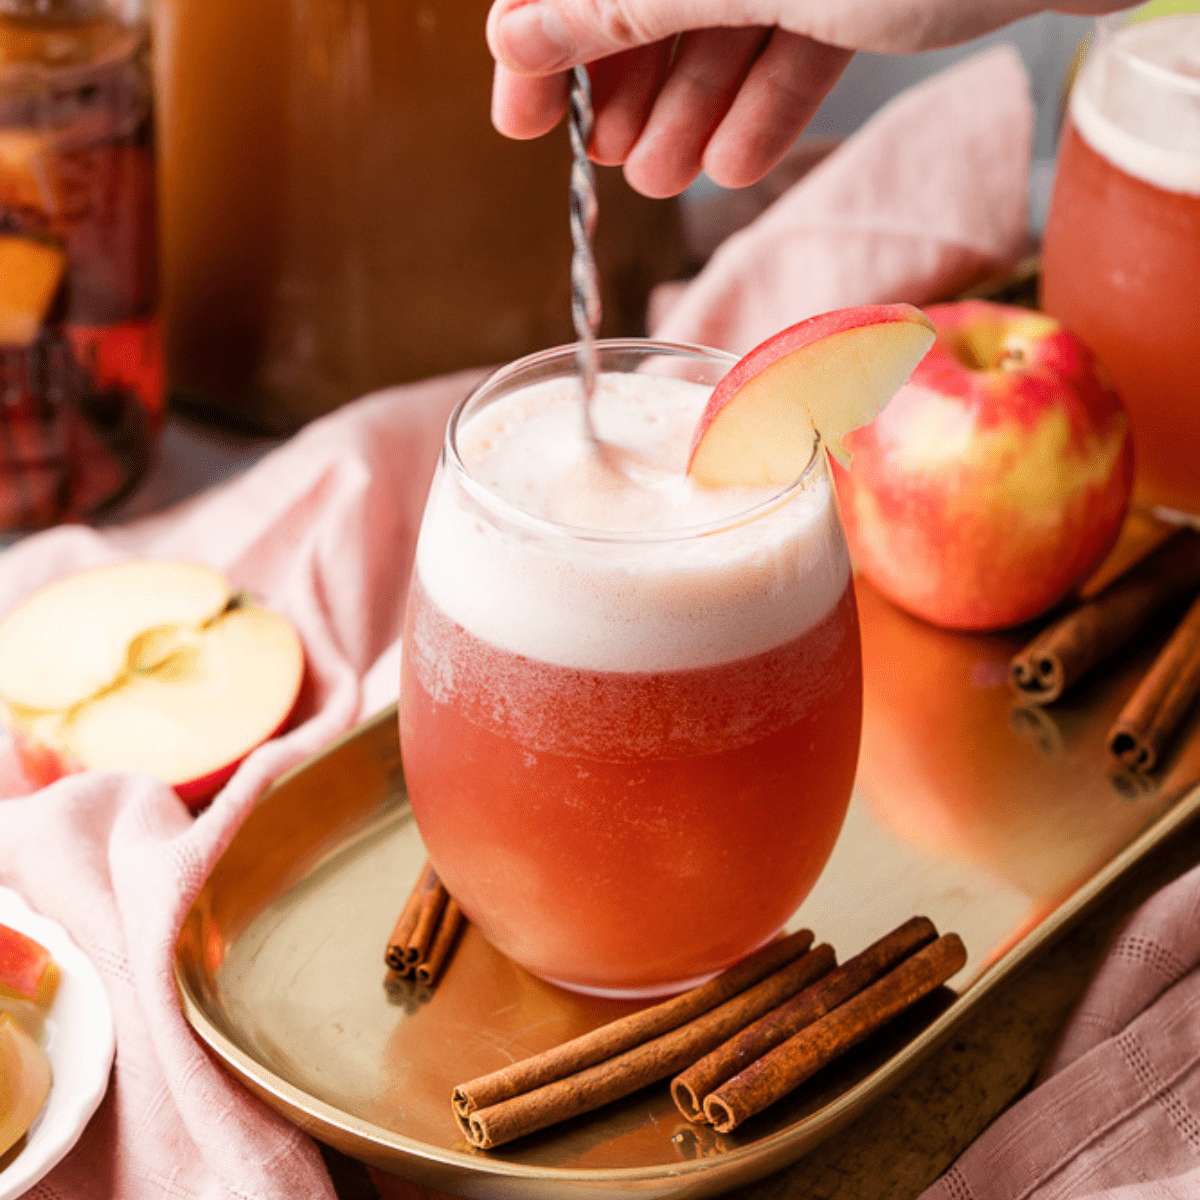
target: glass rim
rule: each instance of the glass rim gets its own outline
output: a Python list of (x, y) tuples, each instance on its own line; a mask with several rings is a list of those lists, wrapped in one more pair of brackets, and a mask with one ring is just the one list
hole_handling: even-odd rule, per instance
[(1117, 41), (1117, 35), (1126, 30), (1178, 19), (1200, 18), (1200, 11), (1169, 12), (1144, 20), (1130, 20), (1137, 9), (1104, 15), (1097, 19), (1098, 35), (1094, 50), (1104, 47), (1106, 51), (1126, 63), (1132, 69), (1145, 76), (1159, 86), (1200, 96), (1200, 79), (1147, 58), (1134, 46)]
[[(669, 529), (641, 530), (608, 530), (556, 521), (527, 511), (499, 495), (471, 475), (457, 448), (457, 431), (469, 407), (488, 392), (534, 368), (561, 362), (566, 369), (559, 374), (575, 374), (577, 344), (569, 343), (530, 353), (494, 370), (456, 404), (447, 421), (441, 459), (467, 494), (501, 518), (530, 532), (577, 541), (608, 544), (641, 545), (673, 543), (716, 534), (751, 523), (785, 505), (810, 484), (822, 461), (822, 440), (815, 426), (810, 456), (797, 478), (747, 507), (712, 521)], [(597, 354), (638, 353), (648, 358), (659, 354), (680, 358), (702, 359), (732, 367), (738, 360), (737, 355), (696, 344), (630, 337), (599, 339), (596, 343)]]

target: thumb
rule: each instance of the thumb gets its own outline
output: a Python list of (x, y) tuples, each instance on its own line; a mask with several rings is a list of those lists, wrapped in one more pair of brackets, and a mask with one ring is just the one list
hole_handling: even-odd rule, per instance
[(494, 58), (510, 70), (527, 75), (544, 75), (633, 48), (652, 44), (692, 29), (753, 25), (773, 25), (779, 21), (778, 4), (768, 0), (690, 0), (494, 0), (487, 22), (487, 40)]

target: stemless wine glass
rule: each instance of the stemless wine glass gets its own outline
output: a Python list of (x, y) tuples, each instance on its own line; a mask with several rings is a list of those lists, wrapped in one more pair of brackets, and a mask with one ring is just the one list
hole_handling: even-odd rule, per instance
[(1129, 411), (1138, 463), (1135, 499), (1167, 515), (1200, 521), (1200, 359), (1196, 341), (1200, 322), (1200, 11), (1141, 20), (1141, 10), (1099, 20), (1095, 40), (1071, 95), (1043, 245), (1043, 306), (1086, 340), (1112, 375)]
[(816, 440), (802, 477), (784, 489), (701, 489), (685, 477), (688, 440), (707, 393), (734, 360), (717, 351), (645, 341), (599, 343), (600, 382), (591, 412), (605, 452), (588, 443), (571, 346), (536, 354), (497, 371), (452, 415), (423, 520), (406, 620), (400, 710), (403, 759), (414, 815), (435, 867), (469, 916), (493, 944), (542, 978), (579, 990), (632, 997), (674, 991), (724, 968), (778, 932), (816, 881), (843, 823), (855, 771), (861, 719), (861, 657), (850, 566), (823, 454)]

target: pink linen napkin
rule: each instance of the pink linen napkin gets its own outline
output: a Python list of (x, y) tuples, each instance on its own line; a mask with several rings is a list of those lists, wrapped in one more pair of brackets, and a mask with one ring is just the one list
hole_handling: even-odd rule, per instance
[(75, 568), (131, 557), (180, 557), (208, 562), (295, 622), (305, 645), (308, 671), (299, 711), (289, 732), (250, 755), (206, 811), (194, 820), (170, 789), (147, 777), (101, 772), (68, 777), (31, 796), (6, 739), (0, 753), (0, 878), (38, 910), (63, 924), (96, 964), (109, 991), (117, 1026), (116, 1068), (110, 1091), (73, 1152), (28, 1194), (41, 1200), (219, 1200), (292, 1200), (334, 1196), (313, 1142), (250, 1095), (204, 1052), (181, 1014), (172, 979), (173, 947), (182, 918), (210, 868), (265, 785), (398, 694), (400, 617), (420, 516), (449, 410), (480, 375), (470, 372), (369, 397), (313, 425), (236, 480), (160, 515), (104, 531), (65, 526), (28, 539), (0, 555), (0, 611), (6, 611), (38, 585)]
[(1195, 868), (1151, 898), (1124, 926), (1076, 1010), (1039, 1086), (994, 1122), (920, 1200), (1152, 1200), (1200, 1196), (1200, 958), (1200, 868)]
[(900, 95), (747, 226), (720, 245), (698, 277), (669, 305), (673, 290), (652, 297), (656, 337), (719, 347), (740, 355), (780, 329), (822, 311), (851, 305), (903, 301), (921, 305), (953, 294), (990, 275), (1002, 273), (1028, 250), (1028, 183), (1033, 125), (1028, 79), (1018, 53), (1007, 45), (972, 57)]

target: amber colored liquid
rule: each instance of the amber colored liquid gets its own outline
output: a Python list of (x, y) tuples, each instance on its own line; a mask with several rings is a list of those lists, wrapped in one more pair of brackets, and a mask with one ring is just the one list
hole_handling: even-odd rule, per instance
[(225, 394), (242, 390), (261, 364), (282, 255), (288, 163), (287, 113), (291, 47), (290, 0), (255, 0), (254, 4), (157, 0), (154, 7), (161, 169), (162, 253), (168, 365), (173, 383), (187, 390)]
[(427, 848), (452, 893), (492, 943), (542, 977), (589, 991), (662, 992), (720, 969), (775, 934), (813, 886), (837, 839), (853, 784), (861, 721), (861, 669), (856, 607), (851, 585), (820, 624), (787, 644), (737, 662), (662, 673), (596, 672), (541, 663), (486, 645), (435, 609), (417, 582), (408, 605), (400, 715), (405, 772), (413, 809)]
[[(161, 165), (164, 296), (169, 376), (173, 390), (214, 414), (268, 430), (285, 430), (371, 389), (469, 366), (507, 360), (572, 337), (569, 302), (570, 241), (565, 197), (571, 152), (565, 135), (518, 143), (495, 132), (488, 117), (492, 62), (483, 34), (489, 0), (309, 0), (155, 0), (154, 12)], [(683, 249), (677, 209), (633, 194), (615, 170), (602, 173), (604, 314), (607, 332), (640, 333), (649, 286), (683, 270)]]
[(1124, 172), (1095, 152), (1070, 124), (1063, 139), (1043, 247), (1043, 307), (1088, 342), (1112, 376), (1130, 413), (1137, 463), (1136, 498), (1142, 502), (1200, 515), (1200, 256), (1200, 195), (1165, 191)]
[[(162, 352), (158, 315), (155, 157), (147, 29), (104, 14), (93, 18), (20, 11), (0, 14), (0, 235), (7, 248), (62, 256), (42, 309), (21, 314), (30, 319), (28, 339), (0, 340), (0, 530), (28, 530), (95, 515), (129, 491), (151, 462), (163, 405)], [(0, 271), (19, 269), (20, 258), (8, 258)], [(23, 294), (19, 276), (4, 291)]]

